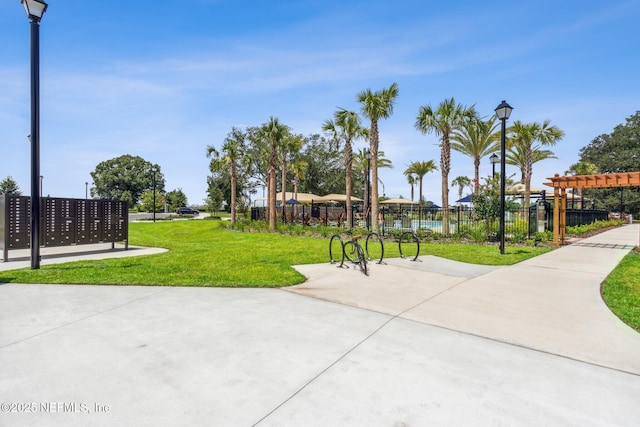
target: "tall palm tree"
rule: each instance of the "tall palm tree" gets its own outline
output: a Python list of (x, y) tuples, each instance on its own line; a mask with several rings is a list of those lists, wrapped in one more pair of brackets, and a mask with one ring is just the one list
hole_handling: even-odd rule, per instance
[(441, 155), (440, 164), (442, 179), (443, 232), (444, 236), (449, 234), (449, 185), (448, 178), (451, 165), (451, 147), (450, 138), (453, 131), (461, 129), (466, 121), (476, 118), (477, 114), (474, 106), (469, 107), (456, 103), (453, 97), (440, 103), (438, 107), (434, 109), (429, 105), (420, 107), (416, 118), (415, 127), (424, 134), (434, 132), (436, 136), (441, 137)]
[[(298, 197), (299, 181), (305, 178), (305, 174), (309, 166), (308, 162), (301, 160), (296, 160), (289, 164), (289, 168), (293, 175), (293, 198), (297, 200)], [(294, 205), (294, 215), (297, 215), (297, 205)]]
[[(367, 164), (368, 162), (365, 149), (360, 149), (355, 153), (353, 155), (353, 170), (361, 177), (364, 190), (363, 192), (364, 206), (365, 213), (369, 207), (368, 204), (368, 188), (366, 188), (366, 182)], [(378, 151), (377, 161), (378, 169), (386, 168), (393, 169), (393, 165), (391, 160), (385, 157), (384, 151)], [(378, 176), (378, 182), (382, 183), (382, 181)]]
[[(394, 104), (399, 92), (397, 83), (393, 83), (389, 88), (384, 88), (377, 92), (372, 92), (369, 88), (357, 94), (358, 103), (360, 101), (362, 114), (369, 119), (371, 123), (370, 130), (370, 145), (371, 159), (372, 187), (371, 196), (372, 200), (371, 207), (371, 217), (377, 219), (379, 215), (378, 188), (378, 161), (379, 139), (378, 120), (390, 117), (393, 112)], [(375, 219), (372, 223), (374, 232), (379, 231), (379, 224)]]
[(417, 176), (412, 173), (406, 173), (405, 171), (406, 178), (407, 176), (407, 181), (410, 185), (411, 189), (411, 200), (413, 203), (414, 199), (414, 186), (417, 182)]
[(234, 225), (236, 221), (236, 212), (237, 174), (237, 170), (244, 155), (244, 141), (241, 136), (242, 134), (235, 129), (227, 136), (219, 152), (213, 145), (207, 145), (207, 157), (211, 158), (210, 167), (211, 172), (229, 169), (230, 173), (230, 183), (231, 187), (230, 206), (231, 221)]
[(471, 185), (471, 181), (468, 177), (464, 176), (458, 176), (452, 181), (451, 185), (454, 186), (458, 186), (458, 199), (462, 199), (463, 195), (464, 188), (469, 186)]
[(281, 147), (283, 140), (288, 137), (289, 129), (276, 118), (272, 116), (269, 121), (261, 126), (258, 132), (260, 138), (264, 140), (269, 148), (268, 181), (268, 190), (269, 220), (269, 227), (271, 231), (275, 231), (276, 223), (276, 173), (278, 166), (278, 148)]
[(361, 126), (361, 120), (357, 113), (343, 109), (339, 109), (334, 114), (334, 120), (326, 120), (321, 128), (330, 133), (338, 148), (342, 142), (344, 145), (345, 184), (347, 224), (353, 224), (352, 217), (352, 203), (351, 198), (352, 186), (353, 152), (352, 143), (356, 140), (362, 138), (367, 138), (369, 135), (369, 131)]
[(541, 147), (554, 145), (563, 138), (564, 132), (556, 126), (551, 126), (549, 120), (545, 120), (542, 124), (537, 122), (526, 124), (516, 120), (509, 129), (509, 150), (511, 155), (507, 157), (507, 161), (517, 159), (522, 175), (522, 180), (525, 186), (525, 190), (523, 204), (525, 211), (529, 208), (530, 202), (530, 189), (533, 166), (533, 163), (549, 158), (555, 158), (554, 154), (547, 150), (542, 150)]
[(283, 138), (280, 143), (279, 149), (281, 164), (281, 185), (282, 193), (281, 198), (282, 206), (285, 206), (287, 200), (286, 195), (287, 173), (289, 169), (287, 166), (288, 162), (288, 158), (295, 156), (301, 150), (305, 140), (300, 136), (287, 133), (286, 137)]
[[(462, 127), (453, 131), (451, 135), (451, 148), (472, 158), (474, 165), (474, 174), (475, 182), (479, 184), (479, 173), (481, 160), (482, 158), (500, 150), (500, 131), (496, 129), (499, 123), (495, 115), (488, 120), (476, 119), (463, 122)], [(480, 187), (475, 187), (476, 194)]]
[(404, 172), (405, 175), (416, 175), (419, 183), (419, 203), (422, 208), (424, 203), (423, 194), (423, 179), (426, 174), (430, 172), (434, 171), (438, 169), (433, 159), (428, 161), (415, 161), (411, 163)]

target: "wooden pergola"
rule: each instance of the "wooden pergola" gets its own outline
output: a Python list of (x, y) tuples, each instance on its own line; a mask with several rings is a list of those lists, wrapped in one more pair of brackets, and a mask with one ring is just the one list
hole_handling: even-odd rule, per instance
[(567, 189), (611, 188), (616, 187), (640, 186), (640, 172), (624, 172), (619, 173), (587, 175), (565, 176), (560, 176), (557, 174), (552, 178), (548, 178), (551, 182), (543, 184), (554, 188), (554, 232), (553, 245), (557, 246), (564, 242), (566, 230), (566, 217)]

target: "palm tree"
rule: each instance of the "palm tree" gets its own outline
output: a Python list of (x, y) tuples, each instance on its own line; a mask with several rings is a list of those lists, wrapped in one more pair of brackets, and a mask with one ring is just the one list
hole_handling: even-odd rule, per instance
[[(458, 186), (458, 199), (462, 199), (463, 195), (464, 188), (469, 186), (471, 185), (471, 181), (468, 177), (464, 176), (458, 176), (452, 181), (451, 185), (454, 186)], [(476, 192), (477, 190), (478, 186), (477, 188), (476, 186)]]
[(276, 223), (276, 172), (278, 165), (278, 148), (282, 146), (283, 140), (288, 137), (289, 130), (288, 127), (281, 123), (278, 118), (270, 117), (269, 122), (262, 125), (259, 130), (259, 137), (265, 141), (269, 148), (268, 179), (268, 190), (269, 220), (269, 227), (271, 231), (275, 231)]
[(456, 103), (454, 98), (443, 100), (435, 110), (429, 105), (420, 107), (415, 124), (415, 127), (424, 134), (433, 133), (441, 138), (441, 158), (440, 165), (442, 177), (443, 235), (449, 235), (449, 187), (448, 176), (450, 171), (451, 155), (451, 150), (450, 137), (453, 131), (461, 129), (465, 122), (477, 117), (477, 114), (474, 106), (468, 107)]
[(231, 176), (230, 183), (231, 187), (230, 206), (231, 221), (234, 225), (236, 221), (236, 212), (237, 174), (237, 169), (244, 155), (244, 140), (241, 133), (234, 128), (228, 135), (219, 151), (214, 147), (210, 145), (207, 146), (207, 157), (213, 157), (210, 163), (210, 171), (221, 171), (228, 168)]
[(424, 203), (423, 196), (423, 179), (426, 174), (433, 171), (438, 170), (434, 160), (430, 160), (428, 161), (415, 161), (410, 164), (404, 172), (405, 175), (414, 175), (417, 177), (419, 184), (419, 203), (422, 209)]
[(356, 112), (340, 109), (334, 113), (334, 120), (326, 120), (322, 127), (323, 130), (331, 133), (333, 140), (338, 148), (343, 141), (344, 143), (345, 186), (347, 223), (350, 227), (353, 223), (352, 218), (352, 204), (351, 200), (352, 184), (353, 155), (352, 142), (360, 138), (367, 138), (369, 135), (368, 129), (362, 127), (360, 118)]
[[(300, 179), (301, 180), (305, 178), (305, 174), (309, 166), (308, 162), (301, 160), (297, 160), (289, 164), (289, 168), (293, 175), (293, 198), (297, 200), (298, 196), (298, 191)], [(297, 207), (298, 206), (294, 205), (294, 216), (297, 215)]]
[[(479, 118), (463, 122), (462, 127), (453, 131), (451, 135), (451, 148), (472, 158), (474, 165), (474, 174), (475, 182), (479, 184), (479, 171), (482, 158), (500, 150), (500, 131), (496, 129), (499, 123), (495, 115), (490, 119), (485, 121)], [(476, 194), (479, 187), (475, 187)]]
[(286, 197), (287, 171), (290, 169), (287, 167), (288, 157), (291, 157), (299, 153), (304, 143), (304, 139), (298, 135), (292, 135), (288, 133), (281, 141), (279, 149), (281, 162), (281, 185), (282, 193), (281, 198), (282, 206), (285, 206), (287, 200)]
[[(363, 187), (364, 211), (366, 212), (369, 207), (368, 204), (368, 188), (366, 188), (366, 182), (367, 164), (369, 161), (367, 158), (365, 149), (361, 149), (353, 154), (353, 170), (357, 172), (362, 179)], [(387, 168), (391, 169), (394, 167), (391, 160), (385, 157), (384, 151), (378, 151), (377, 161), (378, 169)], [(378, 176), (378, 182), (382, 183), (382, 181)]]
[(523, 207), (526, 212), (529, 207), (530, 201), (530, 191), (533, 163), (550, 158), (555, 158), (553, 152), (546, 150), (542, 150), (541, 147), (554, 145), (564, 136), (564, 132), (556, 126), (551, 126), (549, 120), (546, 120), (541, 124), (537, 122), (526, 124), (516, 120), (509, 129), (509, 147), (510, 155), (507, 156), (507, 162), (516, 160), (518, 162), (509, 164), (516, 164), (520, 167), (522, 174), (522, 181), (525, 186), (525, 190), (523, 203)]
[[(385, 88), (375, 93), (368, 89), (361, 92), (357, 95), (358, 102), (360, 102), (363, 115), (369, 119), (371, 123), (370, 130), (370, 143), (372, 184), (371, 199), (372, 197), (371, 217), (375, 219), (379, 217), (378, 190), (378, 159), (379, 139), (378, 120), (390, 117), (393, 112), (394, 102), (398, 95), (398, 87), (397, 83), (393, 83), (389, 88)], [(379, 226), (377, 221), (372, 221), (374, 233), (379, 231)]]
[(417, 177), (412, 173), (406, 173), (406, 171), (405, 170), (405, 174), (407, 177), (407, 182), (410, 184), (411, 188), (411, 200), (413, 203), (414, 199), (414, 186), (417, 182)]

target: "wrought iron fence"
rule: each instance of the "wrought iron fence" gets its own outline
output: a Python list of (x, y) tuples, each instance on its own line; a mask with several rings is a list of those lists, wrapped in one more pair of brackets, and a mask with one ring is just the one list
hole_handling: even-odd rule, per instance
[[(441, 208), (421, 208), (417, 206), (404, 206), (400, 207), (382, 207), (378, 222), (379, 228), (384, 235), (410, 230), (426, 234), (461, 235), (477, 241), (490, 241), (497, 240), (499, 236), (499, 220), (489, 221), (479, 220), (475, 215), (473, 210), (463, 206), (449, 209), (448, 232), (443, 223), (445, 210)], [(290, 223), (301, 223), (307, 225), (324, 225), (340, 227), (370, 227), (371, 223), (365, 214), (355, 209), (352, 216), (352, 224), (346, 224), (346, 213), (343, 206), (310, 206), (299, 205), (280, 207), (276, 210), (278, 221)], [(535, 238), (535, 234), (553, 230), (553, 208), (549, 203), (541, 202), (532, 205), (529, 209), (508, 210), (505, 214), (505, 231), (507, 240), (518, 241)], [(593, 223), (597, 220), (607, 220), (609, 211), (589, 209), (567, 209), (566, 219), (569, 226)], [(251, 220), (268, 220), (268, 209), (254, 206), (251, 210)]]

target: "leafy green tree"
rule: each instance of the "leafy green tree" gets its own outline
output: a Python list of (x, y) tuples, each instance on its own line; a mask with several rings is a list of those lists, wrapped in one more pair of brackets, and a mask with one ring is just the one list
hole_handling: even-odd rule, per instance
[(16, 181), (9, 175), (8, 177), (1, 181), (0, 182), (0, 194), (5, 194), (19, 196), (22, 194)]
[(367, 129), (362, 127), (360, 118), (356, 112), (350, 111), (343, 109), (339, 109), (334, 114), (334, 119), (325, 121), (322, 127), (324, 131), (330, 132), (332, 139), (338, 148), (344, 143), (345, 185), (347, 224), (352, 224), (352, 205), (351, 198), (352, 188), (353, 150), (352, 145), (355, 140), (368, 137), (369, 133)]
[(554, 145), (563, 138), (564, 132), (556, 126), (551, 126), (549, 120), (545, 120), (542, 124), (537, 122), (526, 124), (516, 120), (508, 130), (509, 134), (509, 152), (506, 157), (506, 162), (510, 164), (516, 165), (521, 169), (522, 175), (522, 181), (525, 185), (525, 189), (523, 201), (523, 210), (528, 211), (530, 200), (530, 189), (534, 163), (550, 158), (556, 158), (551, 151), (542, 149), (543, 147)]
[[(379, 134), (378, 123), (380, 119), (387, 119), (392, 115), (394, 104), (399, 92), (397, 83), (393, 83), (389, 88), (384, 88), (377, 92), (372, 92), (369, 88), (357, 94), (357, 98), (361, 105), (361, 110), (364, 116), (370, 120), (370, 141), (372, 184), (371, 195), (372, 200), (371, 213), (371, 218), (378, 218), (379, 212), (378, 169)], [(374, 232), (379, 232), (379, 225), (377, 221), (372, 222)]]
[(497, 118), (494, 116), (487, 121), (477, 118), (463, 122), (462, 127), (453, 131), (451, 135), (451, 147), (452, 149), (472, 158), (474, 166), (474, 174), (475, 182), (479, 182), (479, 172), (481, 160), (484, 157), (492, 154), (500, 149), (500, 131), (495, 129), (498, 127)]
[(320, 196), (332, 193), (346, 193), (345, 188), (345, 173), (341, 153), (337, 147), (321, 135), (317, 134), (313, 134), (306, 137), (305, 146), (296, 159), (299, 161), (305, 161), (308, 165), (305, 174), (305, 179), (299, 183), (299, 191), (303, 192), (316, 194)]
[(219, 211), (222, 207), (222, 202), (223, 204), (224, 197), (223, 193), (219, 187), (215, 185), (210, 185), (208, 191), (208, 196), (205, 200), (207, 210), (211, 213), (215, 213)]
[[(629, 116), (624, 124), (617, 125), (610, 134), (603, 134), (596, 137), (586, 146), (580, 150), (580, 161), (589, 162), (596, 165), (599, 173), (616, 173), (640, 171), (640, 111), (636, 111), (633, 115)], [(622, 209), (627, 212), (637, 215), (640, 208), (640, 188), (636, 187), (624, 188), (596, 189), (584, 191), (585, 196), (594, 199), (597, 207), (605, 208), (611, 211), (617, 211)]]
[(440, 164), (442, 179), (443, 234), (449, 236), (449, 183), (448, 179), (451, 166), (451, 136), (454, 131), (462, 129), (466, 122), (477, 118), (477, 114), (474, 106), (469, 107), (456, 103), (454, 98), (449, 98), (440, 103), (436, 109), (433, 108), (429, 105), (420, 107), (418, 113), (415, 124), (416, 129), (424, 134), (428, 134), (432, 132), (437, 136), (441, 138), (441, 155)]
[(166, 193), (166, 201), (168, 208), (170, 212), (175, 212), (178, 208), (182, 207), (186, 207), (188, 203), (187, 198), (181, 188)]
[(140, 198), (140, 207), (142, 211), (149, 212), (163, 212), (165, 204), (165, 195), (162, 193), (156, 190), (155, 195), (155, 208), (154, 205), (154, 194), (153, 190), (148, 190), (143, 193)]
[(500, 187), (499, 176), (497, 175), (494, 177), (484, 178), (485, 184), (479, 184), (475, 193), (473, 201), (473, 214), (475, 220), (483, 222), (486, 236), (490, 235), (492, 231), (492, 225), (499, 218), (501, 205), (500, 200)]
[(414, 175), (418, 178), (419, 186), (419, 201), (421, 208), (424, 204), (423, 195), (423, 179), (426, 174), (438, 170), (434, 160), (430, 160), (428, 161), (415, 161), (410, 163), (410, 164), (404, 172), (405, 175)]
[(122, 200), (127, 200), (130, 206), (135, 206), (139, 202), (141, 194), (146, 191), (153, 189), (153, 172), (155, 169), (155, 177), (156, 191), (160, 193), (164, 192), (165, 181), (159, 166), (151, 163), (138, 156), (127, 155), (124, 155), (99, 163), (91, 174), (94, 184), (91, 190), (91, 196), (99, 198)]

